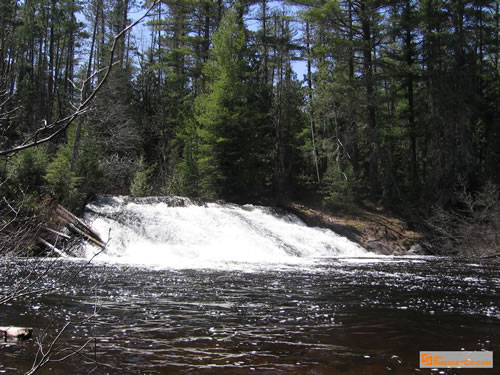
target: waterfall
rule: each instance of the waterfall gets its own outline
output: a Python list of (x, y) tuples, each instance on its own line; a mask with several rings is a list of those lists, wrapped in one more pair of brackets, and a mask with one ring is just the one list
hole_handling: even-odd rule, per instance
[[(186, 198), (176, 197), (158, 197), (140, 198), (118, 197), (101, 197), (96, 201), (86, 206), (85, 218), (108, 244), (105, 251), (96, 257), (106, 261), (179, 268), (189, 268), (210, 267), (215, 264), (239, 263), (266, 264), (300, 264), (314, 261), (326, 257), (360, 257), (368, 254), (362, 247), (328, 229), (307, 226), (296, 216), (281, 210), (260, 206), (194, 202)], [(86, 257), (90, 257), (98, 250), (87, 244), (84, 250)]]

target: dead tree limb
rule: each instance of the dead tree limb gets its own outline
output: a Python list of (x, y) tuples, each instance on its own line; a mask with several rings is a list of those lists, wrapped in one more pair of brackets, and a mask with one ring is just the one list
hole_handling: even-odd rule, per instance
[[(44, 366), (49, 363), (62, 362), (74, 356), (78, 355), (84, 358), (87, 362), (91, 362), (97, 366), (107, 366), (98, 362), (96, 349), (97, 341), (95, 337), (86, 339), (84, 343), (76, 348), (72, 348), (68, 343), (72, 338), (68, 334), (66, 338), (62, 337), (71, 325), (79, 324), (90, 324), (95, 321), (99, 314), (101, 306), (98, 297), (98, 289), (106, 282), (107, 278), (95, 284), (92, 288), (95, 292), (95, 300), (92, 314), (79, 321), (68, 321), (59, 331), (55, 338), (46, 345), (43, 342), (50, 325), (44, 331), (40, 336), (35, 339), (38, 346), (38, 350), (31, 368), (24, 375), (31, 375), (35, 373)], [(83, 353), (84, 349), (92, 342), (94, 342), (94, 359)]]
[[(65, 280), (61, 280), (61, 283), (57, 285), (45, 287), (37, 287), (37, 284), (42, 280), (49, 275), (56, 263), (61, 258), (54, 258), (54, 261), (49, 263), (42, 272), (36, 267), (22, 280), (15, 285), (13, 287), (6, 295), (0, 295), (0, 305), (7, 303), (12, 300), (32, 295), (39, 295), (53, 291), (71, 284), (82, 272), (88, 268), (95, 258), (105, 250), (105, 247), (95, 253), (73, 273), (70, 277)], [(34, 275), (36, 275), (35, 279), (31, 281), (29, 279)]]
[(33, 328), (21, 327), (8, 326), (4, 327), (0, 327), (0, 334), (4, 336), (4, 340), (7, 341), (8, 338), (15, 338), (21, 340), (25, 340), (31, 338), (33, 330)]
[(64, 258), (68, 256), (68, 255), (63, 252), (63, 251), (59, 249), (54, 245), (43, 239), (44, 238), (39, 237), (38, 239), (40, 243), (41, 243), (51, 250), (54, 253), (58, 256), (62, 257)]
[[(33, 147), (50, 141), (65, 131), (73, 121), (89, 110), (89, 105), (106, 82), (111, 72), (112, 68), (115, 64), (114, 59), (115, 51), (118, 44), (118, 40), (122, 37), (135, 26), (144, 20), (150, 13), (160, 2), (160, 0), (154, 0), (146, 11), (144, 15), (126, 27), (114, 36), (113, 42), (109, 54), (109, 62), (105, 70), (106, 72), (96, 88), (86, 98), (83, 93), (85, 86), (89, 84), (89, 78), (84, 80), (79, 90), (81, 91), (80, 102), (75, 111), (71, 114), (63, 118), (59, 118), (50, 124), (44, 125), (28, 140), (17, 146), (0, 150), (0, 156), (6, 156), (14, 154), (25, 149)], [(47, 130), (51, 130), (56, 129), (49, 134), (38, 140), (37, 136)]]

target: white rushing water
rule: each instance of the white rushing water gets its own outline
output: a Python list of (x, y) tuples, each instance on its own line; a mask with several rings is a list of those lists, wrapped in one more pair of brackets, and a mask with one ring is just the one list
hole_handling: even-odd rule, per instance
[[(87, 206), (86, 218), (105, 242), (109, 241), (107, 249), (96, 258), (104, 261), (177, 268), (198, 268), (230, 263), (255, 264), (308, 264), (324, 257), (360, 257), (372, 255), (355, 243), (327, 229), (306, 226), (299, 218), (294, 215), (261, 206), (208, 203), (209, 204), (196, 204), (185, 198), (151, 198), (135, 199), (124, 197), (104, 197)], [(85, 249), (85, 256), (90, 257), (98, 250), (88, 244)]]

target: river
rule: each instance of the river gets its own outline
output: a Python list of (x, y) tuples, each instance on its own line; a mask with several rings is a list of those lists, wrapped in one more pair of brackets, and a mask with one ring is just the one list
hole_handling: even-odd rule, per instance
[[(284, 245), (272, 227), (296, 223), (294, 218), (271, 215), (284, 222), (270, 225), (262, 210), (245, 208), (245, 212), (258, 215), (258, 221), (264, 220), (272, 245), (264, 241), (256, 251), (258, 257), (245, 254), (243, 261), (234, 255), (252, 248), (248, 243), (254, 234), (240, 230), (238, 237), (247, 239), (240, 248), (218, 250), (201, 256), (197, 239), (189, 239), (191, 250), (183, 260), (174, 257), (178, 249), (172, 251), (173, 264), (168, 264), (164, 257), (150, 258), (161, 249), (144, 245), (144, 235), (114, 239), (130, 249), (132, 241), (141, 241), (143, 247), (117, 256), (119, 246), (89, 262), (89, 249), (84, 249), (87, 259), (12, 259), (0, 263), (0, 292), (5, 295), (24, 275), (31, 281), (43, 275), (31, 288), (54, 288), (45, 293), (16, 299), (0, 307), (0, 325), (33, 326), (35, 339), (22, 342), (5, 342), (0, 345), (0, 373), (22, 373), (31, 368), (37, 349), (36, 340), (44, 340), (45, 348), (67, 322), (72, 322), (62, 334), (54, 360), (78, 350), (88, 340), (88, 346), (64, 361), (47, 363), (38, 373), (45, 374), (259, 374), (494, 374), (496, 369), (419, 369), (419, 351), (489, 350), (497, 356), (500, 351), (500, 264), (491, 261), (471, 262), (434, 257), (391, 257), (373, 256), (349, 245), (345, 254), (333, 235), (322, 230), (312, 234), (318, 253), (293, 241)], [(120, 225), (131, 226), (127, 219), (138, 215), (125, 215), (122, 209), (116, 217), (122, 218)], [(300, 225), (292, 231), (304, 241), (308, 230)], [(245, 215), (242, 220), (252, 230), (259, 226)], [(324, 240), (329, 243), (330, 257), (318, 244)], [(166, 235), (178, 246), (181, 236)], [(202, 263), (211, 255), (217, 255), (217, 262)], [(183, 223), (182, 208), (177, 208), (178, 223)], [(95, 222), (102, 233), (110, 228)], [(197, 220), (209, 220), (196, 211)], [(152, 238), (156, 244), (166, 239)], [(286, 237), (293, 237), (285, 227)], [(239, 208), (229, 207), (240, 215)], [(332, 236), (328, 241), (320, 235)]]

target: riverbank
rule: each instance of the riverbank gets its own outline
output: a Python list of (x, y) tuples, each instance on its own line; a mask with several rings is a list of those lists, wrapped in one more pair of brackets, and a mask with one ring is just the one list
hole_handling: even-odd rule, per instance
[[(326, 206), (317, 202), (296, 201), (280, 207), (300, 217), (308, 226), (328, 228), (345, 237), (359, 244), (373, 253), (383, 255), (440, 255), (455, 256), (467, 258), (490, 258), (499, 256), (498, 249), (490, 246), (487, 251), (481, 251), (480, 241), (476, 241), (476, 246), (467, 246), (467, 251), (462, 251), (460, 246), (449, 245), (448, 247), (436, 246), (439, 241), (430, 241), (437, 235), (424, 229), (416, 230), (403, 218), (386, 209), (377, 207), (369, 202), (360, 202), (347, 206)], [(57, 210), (39, 209), (46, 214), (37, 216), (40, 221), (32, 226), (34, 230), (28, 245), (14, 247), (27, 249), (28, 254), (46, 254), (48, 248), (53, 254), (56, 250), (54, 244), (65, 247), (62, 239), (76, 236), (75, 241), (79, 238), (89, 239), (73, 228), (78, 220), (74, 217), (70, 220), (73, 224), (69, 226), (70, 233), (66, 235), (62, 234), (64, 225), (50, 225), (59, 222)], [(152, 203), (167, 200), (169, 205), (205, 205), (208, 201), (176, 197), (153, 197), (135, 198), (127, 197), (126, 199), (137, 200), (143, 203)], [(11, 223), (15, 233), (16, 222), (21, 222), (18, 218)], [(15, 242), (16, 236), (10, 236), (9, 244)], [(68, 220), (63, 220), (63, 224), (68, 224)], [(497, 217), (489, 214), (488, 218)], [(269, 201), (266, 205), (273, 205)], [(478, 230), (478, 234), (485, 231)], [(54, 204), (50, 207), (59, 207)], [(223, 200), (217, 202), (223, 204)], [(487, 232), (493, 232), (490, 228)]]
[(314, 207), (300, 203), (292, 203), (286, 209), (299, 217), (308, 225), (327, 228), (356, 242), (368, 250), (380, 255), (422, 255), (433, 254), (432, 249), (424, 244), (425, 233), (409, 230), (409, 225), (402, 219), (366, 204), (361, 204), (349, 209), (331, 209)]

